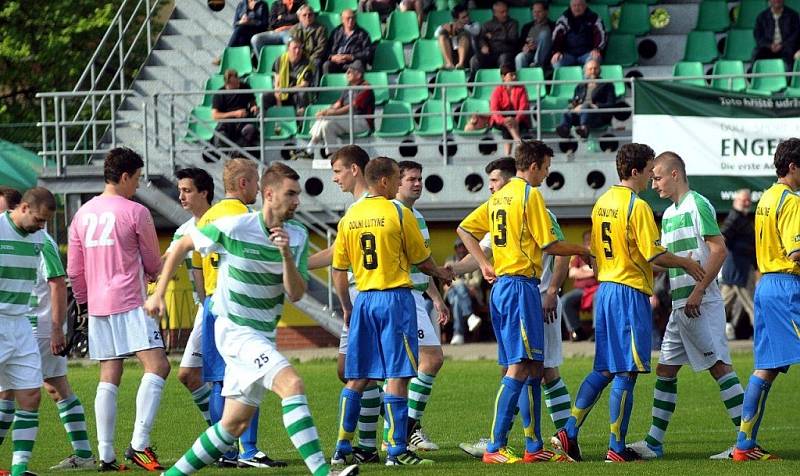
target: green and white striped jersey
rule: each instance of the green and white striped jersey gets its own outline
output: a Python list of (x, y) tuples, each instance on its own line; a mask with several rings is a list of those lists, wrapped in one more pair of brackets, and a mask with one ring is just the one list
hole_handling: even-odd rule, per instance
[[(60, 259), (48, 266), (46, 260), (42, 258), (39, 261), (39, 267), (36, 280), (29, 300), (30, 310), (28, 316), (36, 336), (40, 338), (50, 337), (52, 326), (52, 316), (51, 295), (48, 280), (64, 276), (66, 274)], [(42, 229), (48, 243), (48, 247), (57, 251), (57, 245), (51, 236)], [(64, 323), (64, 329), (66, 332), (66, 320)]]
[[(279, 249), (269, 241), (269, 232), (259, 211), (242, 215), (221, 218), (202, 228), (190, 231), (196, 250), (204, 256), (216, 251), (220, 257), (217, 286), (213, 301), (213, 312), (220, 317), (226, 317), (236, 324), (258, 330), (274, 341), (284, 302), (283, 267)], [(290, 240), (290, 246), (298, 269), (304, 279), (308, 280), (308, 232), (302, 224), (289, 219), (284, 225)]]
[(11, 220), (10, 213), (6, 212), (0, 218), (0, 318), (16, 318), (29, 316), (30, 312), (31, 294), (39, 272), (40, 260), (44, 260), (44, 265), (48, 275), (65, 274), (58, 252), (57, 248), (52, 240), (48, 240), (46, 233), (42, 230), (30, 234), (18, 228)]
[[(425, 292), (429, 285), (430, 277), (419, 270), (417, 266), (412, 265), (410, 273), (413, 284), (413, 289), (421, 292)], [(430, 250), (430, 234), (425, 220), (422, 214), (415, 208), (411, 207), (410, 209), (414, 215), (423, 237), (426, 249)], [(395, 199), (392, 201), (401, 206), (405, 207), (402, 201)]]
[[(684, 257), (691, 253), (693, 259), (700, 262), (701, 266), (706, 266), (710, 253), (709, 248), (703, 236), (719, 236), (720, 232), (716, 219), (716, 214), (714, 208), (706, 198), (694, 191), (689, 190), (676, 204), (674, 203), (665, 210), (662, 220), (661, 242), (671, 253)], [(696, 281), (681, 268), (669, 268), (669, 276), (671, 295), (674, 309), (682, 308), (695, 286)], [(705, 291), (703, 302), (717, 301), (722, 299), (716, 280), (711, 282)]]
[[(173, 244), (178, 241), (184, 236), (189, 234), (191, 230), (196, 229), (196, 220), (194, 216), (178, 227), (178, 228), (173, 235), (172, 241), (166, 251), (168, 253), (172, 251)], [(188, 275), (188, 277), (192, 285), (194, 302), (199, 302), (197, 292), (197, 288), (192, 270), (193, 270), (192, 257), (193, 252), (191, 250), (185, 257), (184, 262)]]

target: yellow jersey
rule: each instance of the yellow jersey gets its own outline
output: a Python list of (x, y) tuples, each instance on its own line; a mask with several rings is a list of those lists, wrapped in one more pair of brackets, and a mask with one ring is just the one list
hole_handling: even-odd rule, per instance
[(613, 282), (631, 287), (649, 295), (653, 295), (653, 274), (651, 261), (666, 251), (660, 242), (660, 234), (655, 222), (652, 210), (648, 204), (637, 196), (632, 189), (616, 184), (603, 194), (594, 205), (592, 213), (591, 253), (596, 258), (598, 282)]
[(413, 286), (410, 274), (411, 266), (420, 264), (429, 258), (430, 254), (415, 217), (410, 209), (395, 203), (381, 196), (367, 196), (351, 206), (338, 225), (338, 232), (334, 247), (332, 265), (334, 269), (345, 271), (352, 269), (356, 288), (360, 291), (389, 289)]
[[(250, 212), (249, 208), (240, 200), (236, 198), (224, 198), (218, 202), (207, 210), (205, 214), (197, 221), (196, 228), (200, 229), (220, 218), (245, 214)], [(216, 252), (203, 257), (197, 252), (192, 254), (192, 267), (195, 269), (202, 269), (204, 281), (204, 287), (206, 296), (212, 296), (216, 290), (217, 278), (217, 272), (219, 261), (219, 256)]]
[(787, 273), (800, 275), (800, 264), (789, 259), (789, 255), (800, 250), (800, 196), (791, 190), (787, 185), (776, 183), (764, 192), (757, 204), (755, 218), (756, 248), (756, 255), (758, 267), (761, 273)]
[(487, 232), (491, 234), (491, 246), (494, 263), (494, 271), (497, 276), (510, 275), (532, 277), (540, 279), (542, 275), (542, 250), (554, 242), (558, 241), (551, 219), (546, 209), (542, 195), (537, 188), (533, 187), (522, 178), (514, 177), (503, 187), (492, 195), (489, 200), (470, 213), (458, 226), (481, 240)]

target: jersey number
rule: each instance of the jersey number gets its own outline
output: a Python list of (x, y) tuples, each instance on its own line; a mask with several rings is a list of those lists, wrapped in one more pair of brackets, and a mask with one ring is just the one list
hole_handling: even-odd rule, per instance
[(493, 237), (494, 244), (499, 247), (506, 246), (507, 242), (507, 214), (505, 210), (500, 209), (493, 213), (493, 220), (496, 224), (496, 228), (497, 232)]
[[(85, 237), (86, 241), (84, 245), (88, 248), (104, 246), (114, 246), (114, 240), (110, 238), (115, 222), (115, 217), (113, 213), (109, 212), (104, 212), (99, 217), (95, 214), (89, 213), (84, 216), (84, 223), (87, 227)], [(98, 225), (104, 225), (98, 239), (94, 238)]]
[(363, 267), (368, 270), (373, 270), (378, 268), (378, 256), (376, 250), (376, 240), (374, 234), (370, 233), (363, 233), (360, 237), (360, 243), (363, 259)]
[(604, 252), (605, 258), (609, 259), (613, 259), (613, 247), (611, 238), (610, 234), (611, 222), (604, 221), (601, 225), (601, 237), (604, 244)]

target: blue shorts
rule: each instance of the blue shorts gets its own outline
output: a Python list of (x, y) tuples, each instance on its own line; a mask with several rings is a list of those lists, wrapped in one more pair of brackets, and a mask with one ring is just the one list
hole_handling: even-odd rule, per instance
[(505, 367), (527, 360), (543, 362), (544, 358), (544, 326), (540, 293), (538, 287), (539, 283), (538, 279), (519, 276), (500, 276), (492, 288), (490, 298), (490, 309), (493, 329), (498, 343), (498, 363)]
[(787, 371), (789, 365), (800, 362), (800, 276), (784, 273), (766, 273), (758, 282), (755, 292), (754, 345), (755, 369)]
[(344, 374), (346, 379), (362, 379), (409, 378), (417, 375), (418, 348), (416, 306), (410, 288), (358, 292), (350, 318)]
[(595, 295), (594, 307), (595, 311), (595, 351), (594, 370), (614, 373), (631, 372), (650, 373), (651, 340), (652, 336), (652, 312), (648, 295), (629, 286), (610, 282), (601, 282)]
[(216, 315), (212, 311), (212, 297), (206, 297), (203, 303), (202, 346), (203, 381), (208, 382), (220, 382), (224, 380), (225, 370), (226, 366), (224, 361), (217, 349), (215, 341), (215, 332), (214, 328), (216, 319)]

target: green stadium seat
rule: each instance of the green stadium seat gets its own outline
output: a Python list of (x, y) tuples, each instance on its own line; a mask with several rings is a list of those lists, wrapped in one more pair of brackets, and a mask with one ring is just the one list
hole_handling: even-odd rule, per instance
[[(554, 98), (548, 96), (541, 101), (541, 112), (538, 127), (542, 132), (551, 133), (555, 132), (557, 125), (561, 122), (563, 113), (566, 112), (567, 107), (571, 98)], [(545, 113), (545, 111), (559, 111), (553, 114), (549, 113)], [(535, 120), (536, 115), (534, 112), (533, 116)]]
[[(568, 8), (568, 4), (564, 6), (552, 4), (551, 5), (548, 11), (548, 18), (555, 23), (558, 19), (564, 12)], [(606, 32), (610, 31), (610, 26), (606, 26)]]
[(756, 74), (761, 73), (782, 73), (778, 76), (755, 77), (751, 79), (751, 84), (747, 91), (749, 92), (774, 94), (783, 90), (787, 87), (787, 82), (785, 74), (785, 65), (782, 59), (763, 59), (754, 61), (752, 72)]
[(317, 15), (317, 20), (325, 29), (329, 37), (332, 33), (334, 29), (341, 25), (340, 13), (322, 12)]
[(502, 80), (499, 69), (495, 68), (493, 69), (481, 69), (477, 71), (474, 80), (475, 83), (494, 83), (480, 86), (474, 86), (472, 92), (471, 97), (477, 99), (489, 100), (493, 91)]
[(477, 22), (482, 24), (490, 20), (493, 16), (492, 9), (470, 9), (469, 12), (469, 17), (471, 21)]
[(266, 110), (264, 114), (264, 127), (262, 132), (265, 140), (284, 140), (294, 137), (297, 132), (296, 112), (293, 106), (275, 106)]
[[(791, 77), (790, 82), (790, 88), (800, 88), (800, 75), (796, 75)], [(800, 73), (800, 59), (796, 59), (794, 62), (792, 71), (795, 73)]]
[[(412, 116), (411, 104), (402, 101), (390, 100), (383, 108), (379, 127), (375, 135), (378, 137), (403, 137), (413, 132), (414, 128), (414, 122)], [(387, 115), (402, 115), (402, 117), (387, 117)]]
[(258, 67), (255, 73), (264, 74), (272, 74), (275, 60), (279, 58), (284, 53), (288, 50), (286, 45), (265, 45), (260, 49)]
[(747, 29), (731, 29), (728, 34), (726, 40), (723, 58), (727, 60), (737, 60), (745, 62), (749, 62), (752, 58), (756, 43), (753, 34), (753, 30)]
[(415, 42), (412, 48), (412, 54), (410, 68), (422, 70), (428, 73), (434, 72), (443, 67), (444, 61), (437, 40), (432, 40), (420, 39)]
[(429, 96), (425, 72), (420, 70), (410, 69), (405, 69), (399, 74), (397, 84), (400, 85), (416, 85), (420, 87), (408, 88), (399, 88), (394, 90), (394, 99), (412, 104), (417, 104), (427, 100)]
[(359, 12), (356, 16), (356, 21), (357, 25), (366, 30), (369, 35), (371, 41), (374, 43), (380, 40), (382, 35), (381, 30), (381, 23), (379, 15), (377, 12)]
[(306, 0), (305, 3), (314, 11), (318, 13), (322, 11), (322, 0)]
[[(744, 75), (745, 70), (743, 62), (738, 60), (719, 60), (714, 65), (712, 72), (713, 75)], [(738, 92), (744, 91), (747, 87), (745, 78), (742, 76), (735, 78), (715, 78), (711, 80), (711, 87), (715, 89)]]
[(601, 66), (600, 78), (605, 79), (611, 79), (615, 80), (619, 79), (621, 81), (615, 81), (613, 84), (616, 97), (619, 98), (625, 96), (626, 91), (625, 84), (623, 80), (624, 78), (623, 69), (621, 65), (605, 64)]
[[(602, 5), (609, 6), (616, 6), (622, 3), (623, 0), (592, 0), (590, 8), (596, 12), (595, 7)], [(563, 4), (568, 7), (569, 1)], [(556, 3), (558, 2), (553, 2)]]
[(307, 106), (304, 115), (300, 131), (296, 135), (296, 137), (307, 140), (311, 137), (310, 131), (316, 119), (316, 113), (330, 106), (329, 104), (320, 104), (318, 103)]
[[(440, 100), (430, 99), (423, 104), (421, 112), (423, 114), (420, 118), (419, 126), (415, 133), (422, 136), (441, 136), (445, 131), (449, 132), (453, 130), (453, 117), (451, 108), (449, 103), (445, 103)], [(445, 122), (442, 121), (443, 111), (445, 118)]]
[[(703, 76), (705, 75), (703, 63), (695, 61), (682, 61), (675, 64), (673, 68), (673, 77), (694, 76)], [(704, 87), (707, 85), (703, 78), (697, 78), (695, 79), (682, 79), (677, 81), (678, 83)]]
[[(566, 81), (568, 80), (579, 81), (583, 79), (582, 67), (578, 66), (569, 66), (555, 69), (553, 75), (553, 81)], [(550, 98), (557, 98), (569, 101), (573, 98), (575, 89), (578, 83), (556, 83), (551, 86), (551, 90), (548, 96)]]
[(319, 87), (334, 87), (339, 89), (323, 91), (318, 92), (316, 102), (318, 103), (331, 104), (337, 101), (340, 97), (343, 90), (347, 88), (347, 81), (345, 73), (329, 73), (323, 75), (320, 80)]
[(532, 7), (510, 7), (509, 10), (509, 17), (517, 21), (518, 25), (518, 31), (521, 31), (522, 27), (526, 24), (532, 21)]
[(593, 3), (590, 8), (599, 16), (603, 23), (606, 32), (611, 31), (611, 17), (608, 5), (602, 4), (595, 4)]
[(382, 40), (377, 43), (372, 66), (372, 71), (382, 71), (390, 74), (398, 72), (404, 68), (403, 48), (401, 43), (396, 41)]
[(376, 105), (380, 105), (389, 100), (388, 77), (385, 72), (373, 72), (371, 71), (364, 74), (364, 78), (369, 84), (373, 86), (373, 93), (375, 97), (375, 101)]
[(741, 29), (754, 29), (757, 16), (768, 7), (767, 2), (763, 0), (742, 0), (738, 8), (739, 8), (735, 26)]
[(702, 63), (710, 63), (717, 59), (718, 53), (715, 33), (711, 31), (692, 31), (687, 36), (683, 61), (698, 61)]
[[(570, 3), (570, 0), (553, 0), (550, 5), (555, 5), (562, 9), (562, 10), (568, 7)], [(623, 0), (618, 0), (616, 1), (620, 2)], [(595, 1), (591, 2), (594, 3), (598, 3)]]
[[(220, 74), (211, 75), (206, 81), (204, 91), (213, 91), (221, 89), (224, 85), (224, 76)], [(213, 100), (213, 95), (209, 94), (205, 94), (203, 99), (202, 106), (211, 107)]]
[(649, 17), (649, 6), (644, 3), (633, 3), (627, 2), (622, 5), (621, 10), (618, 27), (615, 31), (622, 34), (629, 34), (637, 36), (645, 35), (649, 32), (651, 27)]
[(799, 13), (800, 13), (800, 0), (785, 0), (784, 4), (785, 6), (790, 8)]
[(637, 3), (649, 5), (653, 5), (657, 4), (661, 0), (626, 0), (628, 1), (624, 3)]
[(212, 107), (198, 106), (191, 111), (188, 121), (187, 128), (187, 133), (183, 140), (186, 142), (210, 141), (213, 137), (217, 122), (212, 119)]
[(697, 22), (694, 30), (703, 31), (721, 32), (728, 29), (730, 25), (730, 21), (727, 2), (723, 0), (704, 0), (699, 4)]
[(454, 132), (459, 135), (468, 136), (474, 136), (483, 134), (489, 129), (488, 127), (473, 131), (466, 131), (465, 129), (473, 114), (477, 114), (489, 116), (490, 114), (490, 108), (489, 101), (480, 99), (468, 98), (463, 103), (458, 117), (456, 121), (456, 126)]
[[(519, 81), (530, 82), (540, 82), (544, 81), (544, 73), (542, 68), (538, 67), (532, 67), (530, 68), (523, 68), (517, 71), (517, 78)], [(546, 87), (543, 83), (539, 84), (532, 83), (524, 85), (531, 103), (535, 103), (536, 97), (542, 97), (546, 96)]]
[(786, 97), (795, 98), (800, 98), (800, 88), (788, 87), (785, 91), (785, 93), (784, 93)]
[(608, 36), (608, 42), (604, 59), (603, 60), (608, 63), (621, 65), (623, 68), (632, 66), (638, 63), (638, 53), (635, 36), (631, 34), (625, 34), (613, 33)]
[[(262, 74), (260, 73), (254, 73), (249, 76), (247, 82), (249, 86), (253, 91), (256, 98), (256, 102), (259, 107), (262, 107), (262, 94), (256, 93), (255, 90), (271, 90), (273, 87), (272, 75), (267, 73)], [(272, 93), (263, 93), (267, 95)]]
[[(446, 96), (446, 100), (451, 103), (457, 103), (462, 101), (468, 97), (468, 93), (466, 85), (466, 73), (462, 70), (440, 70), (437, 74), (435, 80), (435, 84), (457, 84), (460, 86), (451, 86), (447, 87)], [(442, 88), (435, 88), (433, 98), (436, 99), (442, 99)]]
[(385, 39), (399, 41), (404, 44), (411, 43), (419, 39), (419, 26), (416, 12), (412, 11), (405, 11), (395, 10), (389, 15), (386, 32)]
[(354, 11), (358, 11), (358, 0), (327, 0), (325, 10), (327, 12), (331, 12), (339, 14), (346, 9), (350, 9)]
[(242, 46), (238, 47), (226, 47), (223, 53), (219, 69), (219, 73), (222, 74), (229, 69), (235, 69), (241, 77), (249, 75), (253, 70), (251, 58), (251, 50), (249, 46)]
[(428, 13), (424, 29), (423, 38), (428, 39), (434, 39), (435, 37), (434, 33), (439, 26), (449, 22), (453, 19), (449, 10), (436, 10)]

